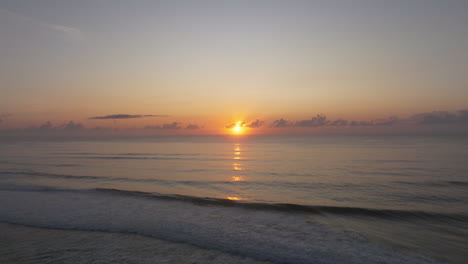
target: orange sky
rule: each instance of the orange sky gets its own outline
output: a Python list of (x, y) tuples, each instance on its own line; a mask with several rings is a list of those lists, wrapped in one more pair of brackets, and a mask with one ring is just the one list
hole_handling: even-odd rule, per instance
[[(468, 7), (465, 2), (453, 1), (446, 2), (428, 1), (356, 2), (342, 1), (332, 4), (328, 1), (251, 1), (202, 1), (198, 3), (183, 1), (178, 4), (171, 1), (148, 1), (111, 4), (99, 1), (83, 1), (73, 4), (46, 0), (25, 2), (8, 0), (0, 2), (0, 81), (0, 129), (20, 129), (51, 122), (57, 126), (72, 121), (83, 124), (87, 128), (100, 127), (141, 128), (179, 122), (183, 126), (195, 124), (203, 128), (204, 133), (222, 132), (225, 126), (236, 121), (265, 121), (263, 132), (273, 121), (283, 118), (295, 122), (310, 119), (319, 114), (327, 115), (328, 120), (370, 121), (395, 116), (406, 119), (416, 114), (437, 111), (453, 112), (468, 108), (468, 74), (468, 22), (465, 11)], [(91, 120), (87, 118), (117, 114), (138, 115), (168, 115), (168, 117), (103, 120)], [(302, 125), (293, 129), (305, 129)]]

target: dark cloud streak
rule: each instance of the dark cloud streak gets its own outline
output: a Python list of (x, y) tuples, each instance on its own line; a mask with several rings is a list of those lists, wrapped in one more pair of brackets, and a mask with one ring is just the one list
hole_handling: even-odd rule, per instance
[(224, 127), (228, 129), (235, 127), (236, 125), (236, 123), (232, 123), (226, 126)]
[(120, 114), (116, 114), (112, 115), (101, 116), (91, 117), (87, 118), (90, 119), (131, 119), (137, 118), (156, 117), (168, 117), (168, 115), (138, 115)]

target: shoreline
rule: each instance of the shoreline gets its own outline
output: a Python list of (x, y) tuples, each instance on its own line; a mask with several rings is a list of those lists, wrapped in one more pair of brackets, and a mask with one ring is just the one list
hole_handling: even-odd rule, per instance
[(0, 223), (0, 263), (39, 263), (43, 262), (52, 263), (167, 263), (226, 263), (267, 264), (272, 262), (260, 261), (252, 258), (240, 256), (214, 250), (206, 249), (187, 244), (171, 242), (155, 238), (129, 233), (112, 233), (97, 231), (87, 231), (32, 227), (18, 224)]

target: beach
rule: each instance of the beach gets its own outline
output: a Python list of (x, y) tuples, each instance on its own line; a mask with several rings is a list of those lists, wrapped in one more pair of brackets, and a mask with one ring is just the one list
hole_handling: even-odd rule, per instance
[(266, 264), (267, 262), (205, 249), (180, 243), (173, 243), (166, 241), (134, 234), (116, 233), (110, 233), (95, 231), (64, 230), (47, 228), (39, 228), (8, 224), (0, 224), (1, 235), (0, 244), (0, 263), (7, 263), (184, 263), (237, 263)]

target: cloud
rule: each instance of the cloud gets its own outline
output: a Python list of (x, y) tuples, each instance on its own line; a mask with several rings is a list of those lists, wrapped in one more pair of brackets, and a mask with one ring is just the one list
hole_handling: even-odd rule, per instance
[(119, 129), (120, 128), (105, 127), (97, 126), (93, 128), (90, 130), (95, 131), (101, 131), (99, 132), (106, 131), (118, 131)]
[(84, 128), (84, 126), (80, 123), (76, 123), (72, 121), (69, 121), (63, 128), (63, 130), (74, 131), (79, 130), (83, 130)]
[(6, 14), (18, 20), (24, 21), (34, 25), (38, 25), (51, 31), (59, 33), (69, 40), (79, 41), (84, 39), (82, 31), (78, 28), (59, 24), (51, 23), (41, 20), (28, 16), (15, 12), (3, 9), (0, 9), (0, 13)]
[(57, 24), (48, 23), (44, 22), (40, 22), (41, 25), (53, 31), (60, 33), (64, 35), (69, 39), (74, 40), (83, 40), (84, 38), (82, 33), (81, 30), (75, 27), (66, 26)]
[(286, 127), (312, 127), (335, 126), (380, 126), (393, 125), (398, 123), (402, 120), (395, 116), (387, 118), (365, 121), (344, 120), (342, 119), (332, 120), (328, 120), (327, 116), (320, 114), (318, 114), (310, 119), (296, 121), (296, 122), (283, 119), (283, 118), (276, 120), (272, 123), (272, 127), (279, 127), (277, 128)]
[(331, 126), (346, 126), (348, 125), (348, 121), (346, 120), (340, 119), (336, 119), (338, 120), (331, 121), (326, 125)]
[(317, 127), (326, 125), (329, 121), (328, 121), (326, 116), (318, 114), (314, 117), (310, 118), (312, 119), (297, 121), (294, 125), (294, 126), (303, 127)]
[(233, 123), (232, 123), (224, 127), (228, 129), (233, 128), (236, 126), (243, 127), (245, 127), (246, 122), (239, 122), (241, 121)]
[(55, 126), (49, 121), (46, 121), (46, 122), (42, 124), (38, 127), (33, 126), (25, 129), (28, 131), (37, 131), (41, 132), (54, 131), (77, 131), (84, 130), (85, 126), (80, 123), (77, 123), (73, 121)]
[(339, 119), (332, 121), (328, 120), (326, 116), (318, 114), (318, 115), (310, 119), (306, 120), (297, 121), (293, 126), (302, 127), (309, 127), (332, 126), (348, 126), (346, 125), (355, 126), (377, 126), (392, 125), (398, 123), (400, 119), (398, 117), (394, 116), (387, 118), (373, 120), (367, 121), (351, 121)]
[(0, 116), (0, 123), (1, 123), (6, 119), (12, 116), (12, 114), (8, 113), (1, 113)]
[(423, 113), (411, 116), (411, 119), (416, 122), (420, 124), (464, 124), (468, 125), (468, 110), (461, 110), (454, 112), (436, 111), (428, 113)]
[(283, 118), (273, 121), (272, 125), (270, 126), (278, 128), (287, 127), (316, 127), (325, 126), (331, 124), (336, 126), (344, 123), (348, 124), (346, 120), (329, 121), (325, 115), (319, 114), (309, 119), (297, 121), (296, 122), (283, 119)]
[[(387, 126), (394, 125), (400, 122), (402, 120), (401, 119), (395, 116), (391, 116), (393, 117), (377, 119), (373, 120), (365, 121), (347, 121), (347, 123), (351, 126)], [(341, 121), (345, 121), (347, 120), (343, 120)]]
[(350, 126), (372, 126), (373, 124), (373, 122), (371, 121), (350, 121)]
[(400, 118), (397, 117), (397, 116), (393, 116), (385, 119), (377, 119), (372, 121), (373, 123), (373, 125), (382, 126), (388, 125), (392, 125), (396, 124), (400, 122)]
[(53, 129), (53, 126), (51, 122), (49, 121), (47, 121), (39, 127), (39, 130), (49, 130)]
[(167, 117), (167, 115), (138, 115), (120, 114), (115, 114), (113, 115), (99, 116), (91, 117), (87, 118), (90, 119), (130, 119), (136, 118), (155, 117)]
[(180, 128), (180, 123), (176, 122), (172, 122), (174, 123), (164, 124), (162, 125), (162, 129), (180, 129), (181, 127)]
[(265, 122), (258, 119), (252, 122), (248, 125), (247, 126), (247, 127), (252, 128), (257, 128), (261, 127), (264, 123)]
[(287, 127), (293, 126), (294, 124), (293, 122), (286, 120), (282, 118), (277, 120), (276, 120), (272, 122), (271, 126), (274, 127), (278, 128)]
[(186, 126), (185, 129), (198, 129), (201, 127), (198, 125), (194, 124), (190, 124)]
[(167, 123), (162, 125), (152, 126), (146, 126), (145, 129), (178, 129), (183, 128), (179, 125), (182, 123), (177, 122), (173, 122), (171, 123)]

